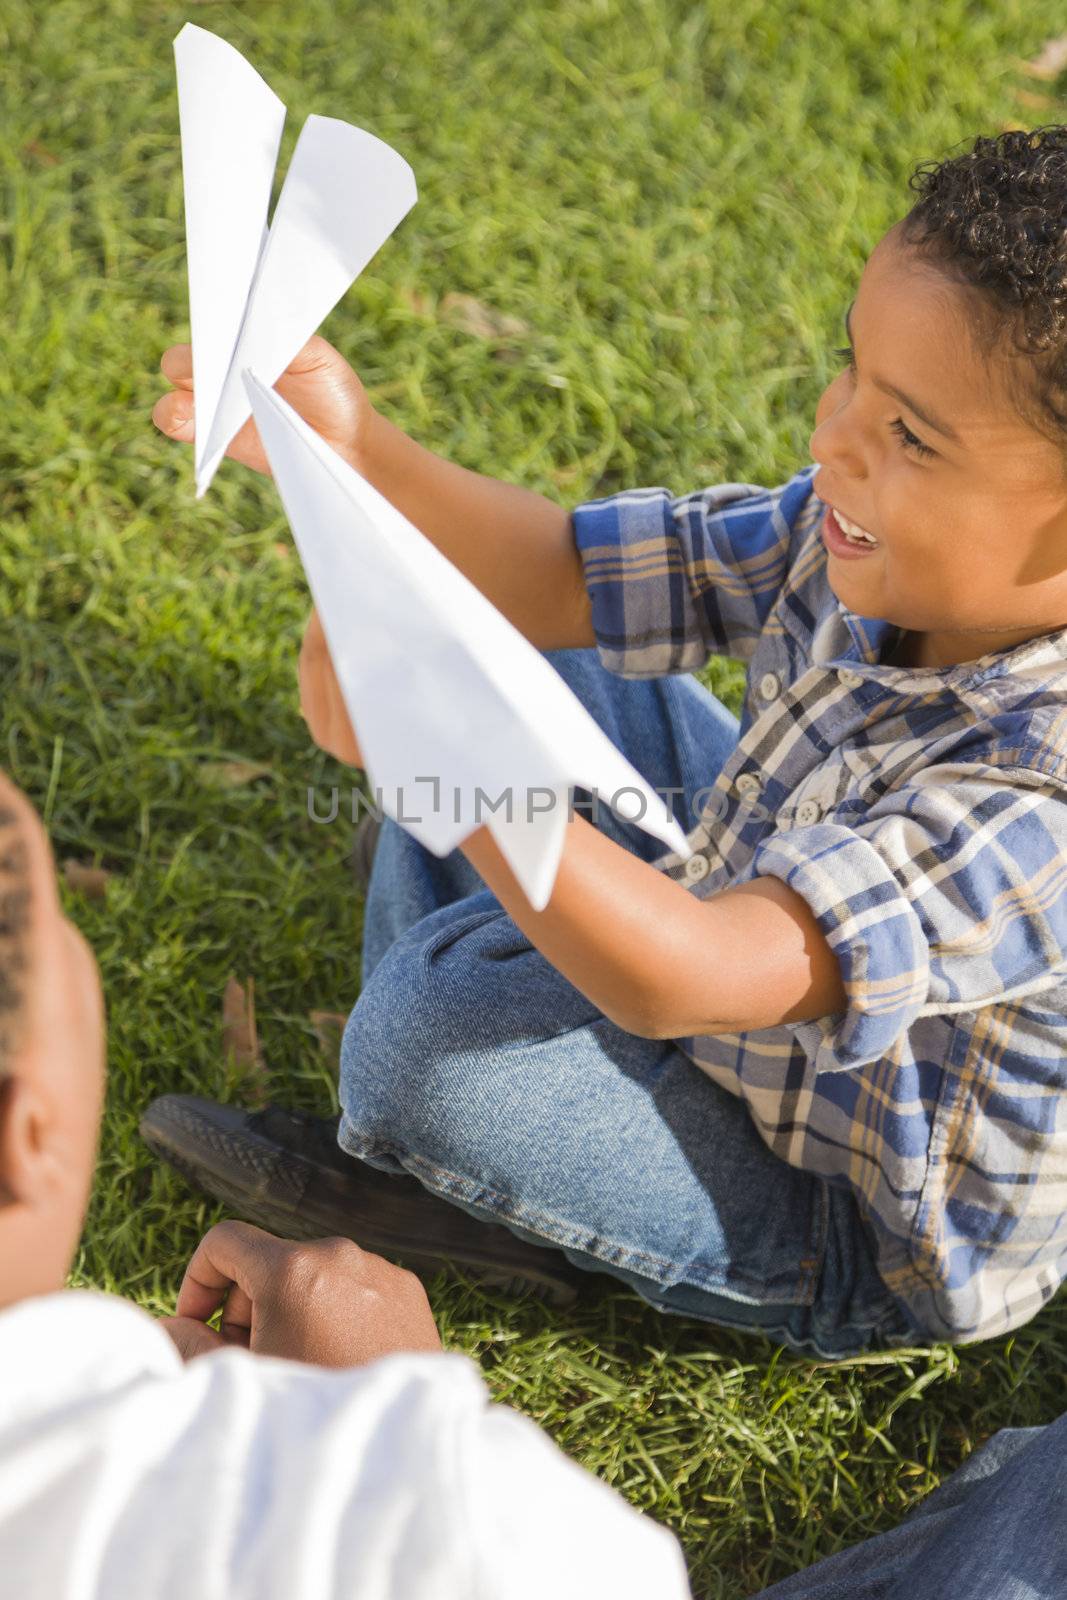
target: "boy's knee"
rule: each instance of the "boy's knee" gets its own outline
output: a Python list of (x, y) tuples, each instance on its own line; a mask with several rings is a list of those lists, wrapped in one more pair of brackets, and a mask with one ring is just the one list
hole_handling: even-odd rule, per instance
[(476, 937), (489, 920), (510, 923), (500, 910), (485, 914), (441, 919), (439, 927), (412, 929), (392, 946), (376, 968), (350, 1016), (342, 1041), (340, 1072), (341, 1101), (347, 1121), (365, 1137), (380, 1139), (384, 1146), (423, 1152), (449, 1141), (453, 1131), (485, 1124), (485, 1083), (497, 1042), (488, 1020), (499, 1020), (499, 1009), (487, 991), (499, 973), (484, 970), (504, 957), (508, 937)]

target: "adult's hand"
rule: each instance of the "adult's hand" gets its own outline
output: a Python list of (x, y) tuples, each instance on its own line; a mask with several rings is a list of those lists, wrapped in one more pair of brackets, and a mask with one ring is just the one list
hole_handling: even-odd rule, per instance
[[(362, 382), (347, 361), (327, 341), (316, 335), (300, 350), (274, 388), (333, 449), (358, 466), (362, 440), (374, 413)], [(195, 401), (191, 345), (181, 344), (169, 348), (162, 357), (161, 370), (175, 389), (158, 399), (151, 416), (158, 429), (175, 440), (191, 443), (195, 435)], [(253, 418), (246, 421), (225, 452), (228, 456), (268, 476), (271, 471)]]
[[(422, 1352), (440, 1349), (440, 1341), (424, 1289), (414, 1275), (340, 1237), (298, 1243), (280, 1239), (248, 1223), (225, 1220), (207, 1233), (192, 1257), (179, 1292), (176, 1318), (165, 1319), (164, 1325), (185, 1358), (227, 1345), (239, 1345), (258, 1353), (332, 1367), (356, 1367), (386, 1354), (404, 1351)], [(203, 1325), (222, 1306), (223, 1314), (219, 1333)]]
[(216, 1330), (190, 1317), (173, 1316), (160, 1319), (160, 1324), (172, 1340), (183, 1360), (190, 1361), (193, 1357), (226, 1347), (226, 1342)]

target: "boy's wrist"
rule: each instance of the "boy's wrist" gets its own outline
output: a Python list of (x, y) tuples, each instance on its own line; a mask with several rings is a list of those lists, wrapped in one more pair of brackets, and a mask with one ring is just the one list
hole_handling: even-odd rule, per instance
[(388, 422), (368, 401), (349, 440), (341, 448), (340, 453), (362, 476), (373, 482), (375, 464), (382, 456), (381, 446), (383, 435), (389, 426)]

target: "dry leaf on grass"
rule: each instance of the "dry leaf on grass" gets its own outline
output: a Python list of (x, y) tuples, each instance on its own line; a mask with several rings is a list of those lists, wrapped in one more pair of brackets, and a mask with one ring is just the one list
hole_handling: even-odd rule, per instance
[(54, 167), (60, 159), (38, 141), (34, 139), (27, 142), (23, 147), (23, 154), (32, 158), (43, 166)]
[(1023, 105), (1034, 110), (1045, 110), (1056, 106), (1058, 102), (1053, 97), (1022, 88), (1015, 90), (1016, 99)]
[(442, 319), (466, 332), (490, 342), (524, 337), (530, 333), (530, 326), (520, 319), (501, 312), (484, 304), (472, 296), (448, 292), (441, 301), (440, 312)]
[(71, 858), (66, 858), (62, 867), (64, 879), (70, 889), (83, 895), (87, 900), (102, 901), (106, 898), (107, 887), (112, 875), (109, 871), (101, 867)]
[(1067, 33), (1047, 41), (1037, 56), (1022, 64), (1022, 69), (1031, 76), (1045, 80), (1055, 79), (1067, 66)]
[(229, 976), (222, 1000), (222, 1034), (224, 1054), (247, 1085), (248, 1098), (259, 1105), (266, 1101), (266, 1070), (258, 1039), (255, 1014), (254, 979), (250, 977), (244, 985), (234, 976)]
[(423, 318), (428, 317), (431, 313), (431, 303), (429, 297), (422, 291), (402, 287), (399, 291), (399, 297), (416, 316)]
[(341, 1038), (348, 1019), (347, 1014), (318, 1010), (314, 1010), (309, 1013), (309, 1019), (321, 1051), (332, 1067), (336, 1068), (339, 1057)]
[(227, 789), (241, 787), (262, 778), (274, 776), (272, 767), (266, 763), (240, 759), (231, 761), (203, 762), (199, 765), (200, 781), (208, 787)]

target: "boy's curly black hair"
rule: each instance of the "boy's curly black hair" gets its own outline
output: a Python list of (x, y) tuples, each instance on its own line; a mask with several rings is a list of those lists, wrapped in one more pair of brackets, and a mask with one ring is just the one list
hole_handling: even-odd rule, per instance
[(1017, 351), (1033, 358), (1026, 365), (1036, 382), (1017, 385), (1021, 407), (1060, 444), (1067, 429), (1067, 125), (1050, 125), (1031, 130), (1010, 130), (993, 137), (978, 137), (969, 151), (943, 160), (920, 162), (909, 179), (909, 187), (920, 196), (901, 223), (901, 238), (955, 278), (978, 291), (986, 313), (980, 338), (987, 352), (1009, 340)]
[(0, 798), (0, 1082), (10, 1070), (12, 1054), (19, 1040), (27, 1002), (27, 982), (30, 964), (31, 874), (25, 822), (14, 807), (8, 807)]

